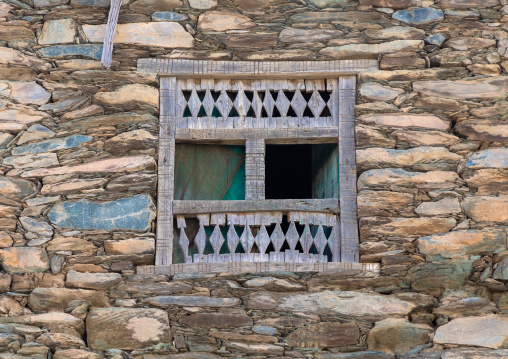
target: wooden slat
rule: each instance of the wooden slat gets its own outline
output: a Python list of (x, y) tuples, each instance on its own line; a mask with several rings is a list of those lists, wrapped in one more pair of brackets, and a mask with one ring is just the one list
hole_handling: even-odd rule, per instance
[(214, 213), (248, 213), (265, 211), (269, 212), (278, 211), (284, 212), (291, 211), (304, 211), (330, 213), (338, 213), (339, 211), (337, 199), (298, 199), (296, 200), (291, 199), (287, 200), (253, 200), (225, 201), (218, 200), (214, 201), (203, 200), (199, 201), (177, 200), (173, 201), (173, 213), (176, 215), (190, 215)]
[(265, 199), (265, 143), (263, 139), (246, 140), (246, 153), (245, 164), (246, 182), (245, 197), (247, 200), (256, 199)]
[[(356, 87), (356, 76), (346, 76), (339, 79), (338, 90), (338, 105), (334, 101), (333, 108), (334, 116), (338, 116), (339, 122), (339, 193), (341, 212), (341, 260), (344, 262), (359, 262), (359, 238), (357, 208), (357, 181), (356, 158), (355, 129), (354, 110)], [(337, 96), (336, 90), (332, 94), (336, 100)]]
[(332, 75), (347, 75), (356, 74), (363, 71), (374, 70), (379, 70), (379, 65), (378, 61), (373, 59), (353, 60), (318, 61), (292, 62), (263, 62), (229, 61), (190, 60), (145, 58), (146, 59), (138, 59), (138, 71), (146, 73), (155, 73), (161, 75), (165, 75), (182, 76), (188, 78), (192, 77), (201, 79), (208, 76), (213, 77), (231, 77), (233, 74), (235, 79), (273, 78), (277, 79), (300, 78), (328, 78)]

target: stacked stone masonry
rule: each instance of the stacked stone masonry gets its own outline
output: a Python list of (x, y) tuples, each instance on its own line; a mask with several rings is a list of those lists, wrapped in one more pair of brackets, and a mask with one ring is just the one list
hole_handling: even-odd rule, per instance
[[(32, 358), (76, 359), (125, 358), (312, 358), (316, 359), (373, 358), (508, 358), (508, 0), (124, 0), (120, 15), (111, 70), (104, 70), (99, 62), (109, 6), (109, 0), (0, 0), (0, 356), (11, 359)], [(380, 263), (380, 274), (351, 270), (328, 274), (300, 273), (161, 275), (136, 274), (136, 266), (154, 265), (159, 98), (157, 76), (136, 71), (137, 59), (150, 57), (219, 60), (294, 60), (379, 59), (380, 71), (363, 72), (358, 78), (356, 118), (361, 263)]]

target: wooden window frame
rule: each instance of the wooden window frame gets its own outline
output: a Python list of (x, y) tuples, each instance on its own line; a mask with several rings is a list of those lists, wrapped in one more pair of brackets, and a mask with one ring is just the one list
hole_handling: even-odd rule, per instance
[[(361, 72), (378, 69), (378, 60), (356, 60), (277, 62), (221, 61), (162, 59), (138, 59), (138, 72), (160, 75), (160, 116), (157, 205), (157, 231), (155, 265), (138, 267), (138, 273), (164, 273), (168, 274), (202, 272), (231, 272), (235, 273), (279, 270), (302, 271), (324, 271), (350, 269), (360, 269), (364, 271), (379, 271), (379, 264), (359, 264), (359, 241), (357, 207), (357, 180), (354, 106), (356, 94), (356, 75)], [(315, 263), (271, 263), (267, 262), (249, 263), (238, 262), (220, 263), (198, 263), (172, 264), (174, 215), (209, 213), (229, 211), (270, 210), (275, 200), (264, 200), (264, 171), (257, 171), (264, 159), (264, 144), (275, 140), (279, 143), (301, 141), (308, 143), (328, 142), (332, 138), (339, 141), (339, 199), (291, 201), (277, 200), (277, 210), (340, 212), (341, 262)], [(338, 118), (338, 128), (325, 130), (318, 127), (304, 134), (296, 128), (273, 133), (249, 129), (224, 130), (220, 131), (181, 129), (176, 129), (176, 89), (177, 79), (335, 79), (339, 95), (333, 97), (332, 118)], [(174, 201), (174, 188), (175, 142), (179, 140), (185, 142), (206, 143), (219, 138), (228, 139), (230, 143), (244, 143), (246, 147), (246, 199), (242, 201), (228, 201), (224, 204), (195, 201)]]

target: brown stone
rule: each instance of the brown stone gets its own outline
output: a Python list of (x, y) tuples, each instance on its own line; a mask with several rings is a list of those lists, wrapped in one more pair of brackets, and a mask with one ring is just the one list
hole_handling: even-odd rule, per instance
[(477, 195), (487, 195), (491, 194), (496, 195), (508, 191), (508, 170), (502, 169), (482, 169), (475, 171), (469, 171), (464, 174), (463, 177), (469, 187), (473, 189), (477, 189)]
[(412, 69), (425, 68), (426, 64), (425, 59), (418, 56), (415, 53), (403, 52), (402, 53), (388, 54), (383, 56), (382, 60), (380, 62), (380, 69), (383, 70)]
[(86, 320), (87, 334), (87, 342), (88, 346), (95, 350), (103, 351), (112, 348), (126, 350), (140, 349), (165, 343), (169, 344), (172, 340), (167, 312), (159, 309), (127, 308), (116, 307), (114, 308), (92, 308), (89, 313)]
[(67, 274), (66, 284), (70, 287), (101, 290), (105, 290), (121, 281), (121, 275), (117, 273), (83, 273), (71, 270)]
[(84, 239), (72, 237), (56, 237), (49, 242), (46, 248), (47, 252), (64, 251), (68, 251), (81, 252), (92, 251), (97, 249), (94, 244)]
[(215, 36), (228, 48), (251, 49), (271, 48), (276, 47), (278, 39), (278, 33), (240, 33), (220, 35)]
[(61, 333), (44, 333), (37, 338), (37, 342), (46, 346), (52, 349), (60, 348), (64, 349), (69, 348), (82, 348), (86, 346), (83, 340), (79, 337), (67, 334)]
[(382, 132), (377, 129), (370, 126), (366, 126), (361, 124), (357, 124), (355, 128), (356, 136), (356, 142), (357, 148), (374, 147), (379, 147), (394, 148), (396, 143), (395, 139), (391, 139)]
[(109, 152), (116, 155), (122, 155), (131, 153), (133, 151), (151, 149), (149, 148), (157, 149), (158, 137), (151, 134), (145, 130), (140, 129), (136, 130), (122, 133), (110, 139), (105, 142), (105, 149)]
[(49, 264), (47, 254), (45, 250), (40, 248), (26, 247), (12, 247), (8, 248), (0, 249), (0, 257), (2, 261), (2, 267), (5, 272), (12, 274), (16, 274), (36, 272), (43, 272), (49, 269)]
[(499, 5), (499, 0), (441, 0), (439, 6), (443, 8), (455, 8), (459, 9), (476, 8), (486, 8), (493, 7)]
[[(492, 120), (485, 120), (481, 121), (475, 120), (466, 120), (458, 123), (455, 128), (458, 134), (465, 136), (470, 140), (476, 140), (496, 142), (507, 144), (508, 142), (508, 121)], [(508, 112), (508, 107), (504, 110)]]
[(303, 291), (306, 290), (306, 286), (302, 284), (288, 279), (284, 279), (272, 277), (259, 277), (248, 280), (242, 284), (245, 287), (255, 289), (259, 289), (278, 292)]
[(358, 180), (358, 185), (359, 189), (373, 189), (381, 187), (397, 186), (412, 187), (421, 187), (434, 188), (453, 187), (459, 178), (456, 172), (448, 171), (411, 172), (400, 169), (379, 169), (375, 170), (370, 170), (361, 174)]
[(54, 288), (35, 288), (30, 294), (28, 302), (29, 307), (35, 312), (50, 311), (63, 311), (69, 307), (69, 303), (77, 300), (81, 300), (94, 307), (105, 307), (109, 306), (109, 301), (105, 293), (99, 291), (80, 289)]
[(383, 114), (381, 115), (369, 115), (363, 116), (358, 119), (361, 122), (382, 126), (395, 127), (422, 128), (436, 130), (447, 130), (450, 125), (450, 121), (433, 115), (425, 115), (393, 114)]
[(506, 235), (501, 229), (486, 229), (484, 230), (469, 230), (455, 231), (448, 233), (438, 234), (420, 238), (417, 243), (420, 253), (429, 256), (440, 256), (444, 258), (450, 258), (463, 256), (476, 255), (486, 252), (498, 252), (506, 250)]
[(126, 85), (112, 92), (102, 92), (96, 93), (93, 97), (94, 103), (106, 106), (122, 106), (143, 105), (150, 106), (157, 109), (159, 105), (159, 91), (151, 86), (136, 84), (131, 85)]
[(270, 354), (282, 356), (284, 352), (284, 348), (282, 346), (270, 344), (249, 344), (243, 343), (231, 342), (226, 344), (226, 348), (232, 352), (236, 352), (238, 351), (243, 353), (254, 354)]
[(101, 188), (107, 183), (107, 179), (76, 179), (61, 183), (44, 185), (42, 189), (41, 188), (41, 193), (45, 195), (66, 195), (92, 189)]
[(64, 333), (76, 336), (82, 336), (85, 331), (84, 321), (69, 314), (57, 312), (50, 312), (50, 313), (27, 315), (15, 317), (0, 317), (0, 324), (10, 323), (23, 324), (49, 329), (52, 333)]
[(495, 40), (491, 39), (460, 37), (449, 39), (444, 45), (445, 48), (451, 48), (455, 50), (462, 51), (467, 51), (471, 49), (495, 47), (497, 42)]
[(269, 0), (234, 0), (234, 2), (235, 6), (239, 7), (247, 12), (259, 12), (270, 7), (270, 3)]
[(360, 0), (360, 4), (364, 6), (372, 6), (386, 8), (391, 8), (395, 10), (405, 9), (409, 7), (417, 7), (421, 6), (421, 0)]
[(468, 107), (464, 105), (460, 105), (460, 103), (455, 100), (436, 97), (424, 97), (418, 99), (415, 103), (416, 106), (428, 107), (429, 108), (436, 109), (444, 111), (454, 111), (456, 112), (467, 111)]
[(198, 25), (198, 29), (202, 31), (224, 31), (236, 29), (247, 29), (255, 26), (255, 24), (249, 17), (237, 13), (222, 11), (207, 11), (199, 16)]
[(253, 321), (245, 312), (237, 311), (230, 311), (222, 310), (217, 313), (198, 313), (187, 316), (180, 319), (181, 323), (192, 328), (221, 328), (244, 327), (253, 325)]
[(467, 68), (474, 76), (486, 75), (489, 76), (496, 76), (500, 75), (502, 71), (500, 66), (496, 64), (474, 64), (472, 65), (468, 65)]
[(491, 222), (503, 224), (508, 222), (508, 195), (505, 195), (497, 197), (477, 196), (465, 198), (461, 204), (468, 217), (477, 222)]
[(461, 141), (457, 136), (448, 133), (437, 131), (419, 131), (399, 130), (395, 130), (391, 135), (396, 138), (398, 147), (404, 147), (408, 146), (412, 147), (423, 146), (451, 146)]
[(53, 358), (56, 359), (101, 359), (104, 357), (101, 355), (96, 353), (78, 349), (67, 349), (63, 350), (58, 350), (54, 353)]
[[(501, 116), (505, 116), (508, 112), (508, 101), (495, 101), (494, 106), (473, 108), (470, 112), (473, 116), (484, 119), (489, 119), (493, 117)], [(462, 122), (458, 123), (461, 124)]]
[(105, 251), (109, 255), (144, 254), (153, 254), (155, 250), (155, 240), (152, 238), (134, 238), (117, 241), (105, 241), (104, 246)]
[(136, 172), (142, 170), (149, 169), (147, 170), (155, 169), (155, 162), (153, 157), (146, 155), (140, 155), (136, 156), (131, 156), (106, 159), (73, 166), (64, 166), (47, 169), (38, 169), (25, 172), (20, 176), (25, 177), (44, 177), (48, 176), (68, 174), (107, 173)]
[(397, 353), (398, 354), (406, 352), (415, 347), (428, 343), (429, 339), (429, 334), (433, 332), (433, 328), (427, 325), (410, 323), (405, 319), (387, 319), (376, 323), (374, 328), (369, 333), (367, 343), (369, 350), (375, 350), (382, 351), (389, 354)]
[[(178, 22), (148, 22), (144, 23), (136, 23), (118, 24), (115, 31), (114, 42), (120, 44), (140, 45), (149, 46), (158, 46), (166, 48), (188, 48), (193, 46), (193, 38)], [(102, 43), (104, 39), (106, 24), (99, 25), (81, 25), (89, 41), (95, 43)]]
[(261, 335), (251, 334), (245, 335), (233, 332), (210, 331), (209, 334), (211, 337), (216, 338), (221, 340), (232, 341), (248, 342), (265, 343), (269, 343), (273, 344), (278, 343), (277, 337), (265, 335)]
[(64, 120), (71, 120), (100, 114), (104, 113), (104, 109), (102, 106), (96, 105), (92, 105), (90, 106), (63, 114), (61, 118)]
[(181, 0), (159, 0), (155, 2), (148, 0), (136, 0), (128, 6), (132, 11), (143, 14), (150, 15), (155, 12), (172, 10), (183, 6)]
[(368, 191), (364, 190), (359, 192), (357, 199), (358, 207), (358, 214), (360, 217), (377, 216), (393, 216), (393, 214), (403, 214), (401, 213), (411, 214), (414, 208), (414, 195), (409, 193), (405, 193), (386, 191)]
[(419, 205), (414, 211), (421, 216), (441, 216), (439, 217), (454, 215), (461, 213), (461, 207), (457, 198), (444, 198), (434, 202), (424, 202)]
[(429, 96), (433, 96), (456, 99), (473, 99), (477, 100), (488, 99), (505, 99), (508, 93), (508, 89), (502, 77), (493, 77), (488, 79), (449, 81), (444, 80), (438, 81), (418, 81), (413, 83), (413, 90)]
[(29, 28), (24, 26), (8, 25), (3, 25), (6, 23), (0, 24), (0, 41), (16, 41), (35, 40), (35, 36), (33, 31)]
[(398, 218), (376, 217), (365, 217), (360, 220), (360, 232), (363, 239), (368, 239), (382, 237), (389, 237), (394, 236), (399, 237), (418, 236), (422, 236), (446, 232), (450, 231), (456, 224), (456, 220), (453, 218)]
[(185, 283), (179, 282), (156, 282), (158, 283), (135, 282), (127, 281), (117, 287), (117, 290), (127, 292), (136, 295), (142, 294), (145, 295), (169, 295), (177, 293), (187, 292), (192, 290), (192, 286)]
[(315, 59), (317, 56), (314, 51), (308, 50), (299, 49), (289, 50), (286, 49), (282, 50), (263, 50), (252, 52), (245, 51), (238, 54), (238, 55), (241, 60), (258, 61), (262, 60), (267, 61), (271, 61), (290, 60), (294, 61), (311, 60)]
[(425, 31), (423, 30), (410, 27), (394, 26), (383, 29), (377, 30), (367, 30), (363, 33), (367, 36), (373, 40), (381, 40), (385, 41), (402, 40), (419, 40), (425, 38)]
[(423, 48), (424, 42), (421, 40), (396, 40), (379, 44), (354, 44), (335, 47), (328, 47), (319, 51), (320, 55), (330, 58), (339, 59), (368, 58), (376, 58), (380, 55), (398, 52), (405, 52), (416, 51)]
[(246, 309), (263, 310), (271, 310), (276, 308), (279, 304), (278, 299), (279, 296), (274, 293), (270, 292), (255, 292), (257, 293), (252, 293), (242, 297), (242, 299), (245, 305)]
[(325, 41), (342, 35), (342, 31), (332, 30), (324, 30), (314, 29), (310, 30), (304, 29), (286, 28), (281, 31), (279, 37), (280, 41), (285, 42), (283, 43), (316, 42)]
[(298, 348), (318, 348), (341, 347), (353, 344), (357, 344), (359, 340), (360, 332), (357, 325), (353, 323), (342, 324), (339, 322), (325, 322), (304, 327), (292, 332), (288, 338), (288, 342), (291, 347)]

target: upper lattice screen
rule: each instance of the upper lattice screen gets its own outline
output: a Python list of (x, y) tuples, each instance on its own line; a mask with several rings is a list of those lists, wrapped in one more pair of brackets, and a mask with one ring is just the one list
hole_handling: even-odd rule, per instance
[(248, 80), (188, 79), (178, 81), (177, 92), (177, 128), (204, 129), (263, 128), (315, 127), (329, 127), (338, 125), (337, 119), (332, 118), (332, 103), (330, 99), (334, 91), (333, 86), (334, 81), (318, 80)]

